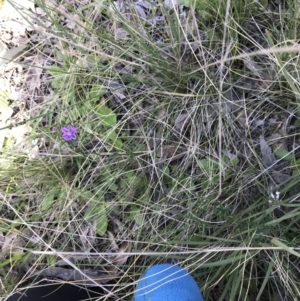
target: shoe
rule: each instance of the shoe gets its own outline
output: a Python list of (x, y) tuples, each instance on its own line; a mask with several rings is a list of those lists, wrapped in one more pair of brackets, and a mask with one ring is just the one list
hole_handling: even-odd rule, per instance
[(200, 290), (197, 284), (192, 276), (190, 275), (183, 269), (178, 266), (169, 264), (161, 264), (159, 265), (155, 265), (149, 268), (141, 278), (138, 283), (134, 296), (134, 301), (204, 301)]

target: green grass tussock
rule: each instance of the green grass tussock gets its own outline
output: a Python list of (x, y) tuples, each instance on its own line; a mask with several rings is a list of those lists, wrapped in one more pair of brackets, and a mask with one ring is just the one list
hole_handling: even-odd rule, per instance
[[(130, 298), (136, 281), (148, 265), (166, 261), (180, 264), (188, 269), (197, 280), (207, 300), (297, 300), (300, 295), (299, 288), (300, 264), (298, 251), (291, 248), (300, 246), (299, 162), (299, 17), (296, 0), (282, 1), (180, 1), (173, 6), (167, 1), (50, 1), (37, 0), (36, 5), (46, 13), (36, 19), (36, 31), (43, 39), (33, 44), (30, 53), (37, 56), (41, 51), (50, 63), (43, 68), (43, 100), (35, 110), (27, 103), (28, 119), (26, 123), (32, 128), (25, 141), (36, 144), (35, 153), (21, 152), (13, 142), (1, 151), (9, 166), (1, 164), (0, 238), (2, 242), (1, 271), (2, 282), (11, 283), (15, 274), (26, 279), (33, 275), (42, 275), (49, 267), (68, 266), (84, 272), (88, 268), (102, 271), (115, 277), (107, 288), (113, 292), (112, 300)], [(76, 139), (66, 142), (62, 137), (61, 128), (70, 125), (77, 129)], [(126, 251), (130, 256), (104, 255)]]

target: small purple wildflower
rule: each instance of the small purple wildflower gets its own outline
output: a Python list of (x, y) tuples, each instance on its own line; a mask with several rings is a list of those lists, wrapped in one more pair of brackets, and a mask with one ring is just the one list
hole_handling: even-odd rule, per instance
[(69, 127), (65, 127), (61, 128), (62, 136), (62, 138), (66, 141), (75, 140), (76, 138), (76, 133), (77, 129), (76, 128), (72, 126), (67, 126)]

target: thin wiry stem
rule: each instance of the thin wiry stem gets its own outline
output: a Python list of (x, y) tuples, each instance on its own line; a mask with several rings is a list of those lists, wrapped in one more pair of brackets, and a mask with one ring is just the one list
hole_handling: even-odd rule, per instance
[[(111, 252), (94, 253), (84, 252), (71, 252), (49, 251), (44, 251), (30, 250), (31, 254), (42, 255), (57, 255), (59, 254), (65, 256), (71, 255), (74, 256), (98, 256), (102, 257), (109, 256), (116, 256), (116, 255), (120, 256), (124, 255), (129, 256), (127, 255), (136, 256), (134, 255), (143, 256), (149, 256), (170, 255), (174, 255), (195, 254), (221, 252), (245, 251), (264, 251), (268, 250), (277, 251), (287, 251), (283, 248), (279, 247), (217, 247), (219, 248), (203, 249), (178, 251), (162, 252), (117, 252), (119, 253)], [(289, 248), (295, 251), (300, 251), (300, 247), (291, 247)]]

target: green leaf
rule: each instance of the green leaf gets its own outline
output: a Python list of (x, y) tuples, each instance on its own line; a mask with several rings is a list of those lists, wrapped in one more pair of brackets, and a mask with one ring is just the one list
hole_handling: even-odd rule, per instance
[(114, 183), (113, 182), (110, 186), (109, 184), (109, 189), (113, 192), (117, 192), (119, 189), (118, 185)]
[(238, 165), (239, 161), (239, 159), (237, 158), (235, 158), (231, 160), (230, 163), (232, 167), (234, 167)]
[(48, 71), (51, 75), (55, 77), (56, 76), (58, 76), (66, 73), (66, 70), (63, 68), (56, 66), (50, 66), (48, 69)]
[(105, 234), (107, 230), (108, 224), (105, 205), (105, 201), (102, 197), (102, 199), (94, 200), (96, 199), (90, 200), (91, 204), (91, 208), (87, 211), (84, 217), (85, 221), (96, 221), (96, 227), (97, 233), (101, 236)]
[(96, 222), (96, 226), (97, 232), (99, 235), (103, 235), (105, 234), (107, 230), (108, 222), (107, 218), (105, 205), (102, 203), (97, 206), (97, 211), (98, 213)]
[(219, 177), (218, 175), (214, 175), (214, 176), (210, 178), (206, 177), (208, 178), (203, 177), (203, 180), (201, 180), (202, 184), (203, 185), (201, 185), (204, 190), (207, 189), (213, 185), (217, 185), (218, 181), (219, 181)]
[(98, 101), (100, 97), (104, 95), (106, 92), (106, 91), (103, 87), (98, 85), (94, 85), (89, 92), (87, 96), (87, 99), (91, 101)]
[(57, 89), (61, 88), (63, 81), (58, 78), (56, 78), (52, 80), (51, 85), (53, 88)]
[(199, 167), (203, 170), (216, 170), (220, 169), (218, 167), (218, 163), (210, 159), (203, 159), (198, 162)]
[(117, 121), (117, 119), (116, 115), (111, 109), (106, 106), (102, 105), (98, 105), (95, 109), (95, 111), (102, 123), (106, 126), (112, 126), (116, 125)]
[(141, 214), (139, 209), (138, 206), (134, 205), (133, 205), (129, 208), (131, 208), (130, 217), (129, 217), (130, 219), (135, 221), (137, 225), (142, 226), (143, 224), (143, 215)]
[(236, 157), (230, 158), (228, 156), (224, 155), (222, 158), (224, 163), (227, 163), (225, 164), (232, 166), (230, 167), (234, 167), (238, 165), (239, 161), (240, 160)]
[(207, 159), (203, 159), (199, 161), (198, 164), (201, 169), (208, 170), (209, 168), (209, 160)]
[(187, 7), (190, 7), (192, 3), (192, 0), (179, 0), (179, 3)]
[(65, 79), (65, 75), (67, 74), (67, 70), (64, 68), (63, 68), (56, 66), (52, 66), (48, 68), (49, 73), (54, 77), (54, 78), (51, 83), (52, 87), (57, 89), (61, 88), (64, 83)]
[(2, 261), (0, 261), (0, 268), (2, 268), (6, 266), (6, 265), (10, 265), (11, 266), (21, 260), (23, 256), (23, 254), (17, 254), (13, 256), (11, 256), (7, 259)]
[(199, 3), (197, 2), (200, 1), (204, 1), (202, 0), (179, 0), (179, 3), (189, 8), (191, 7), (196, 8), (197, 8)]
[(283, 243), (274, 238), (271, 240), (271, 244), (272, 243), (278, 247), (279, 247), (283, 249), (289, 253), (296, 256), (300, 258), (300, 253), (299, 253), (295, 251), (294, 250)]
[[(295, 123), (294, 121), (294, 126), (297, 127), (299, 127), (300, 125), (300, 119), (296, 119)], [(298, 114), (296, 115), (300, 116), (300, 112), (298, 109)]]
[(0, 43), (0, 66), (1, 66), (15, 59), (22, 54), (27, 47), (28, 46), (27, 44), (23, 45), (21, 45), (18, 47), (17, 47), (10, 49), (6, 49), (5, 45), (1, 42)]
[(278, 158), (283, 159), (287, 161), (292, 161), (293, 159), (293, 158), (292, 154), (288, 151), (282, 148), (279, 148), (275, 150), (274, 153)]
[(120, 148), (118, 149), (122, 148), (122, 140), (118, 138), (118, 136), (116, 132), (111, 130), (109, 130), (106, 136), (106, 139), (107, 137), (109, 143), (115, 148)]
[(10, 95), (8, 91), (4, 90), (0, 90), (0, 112), (1, 114), (1, 110), (6, 109), (8, 108), (9, 104), (8, 100), (9, 100)]
[(53, 204), (54, 198), (58, 195), (52, 191), (50, 191), (43, 199), (41, 203), (41, 208), (42, 212), (46, 213), (51, 208)]

